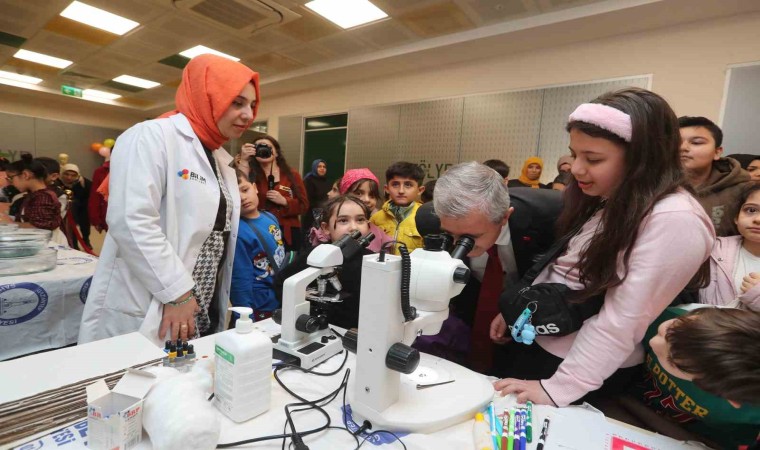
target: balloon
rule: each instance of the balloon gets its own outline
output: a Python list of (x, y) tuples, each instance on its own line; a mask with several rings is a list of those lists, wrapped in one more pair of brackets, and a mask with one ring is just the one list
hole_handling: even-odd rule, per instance
[(91, 144), (91, 151), (96, 152), (98, 152), (100, 148), (101, 148), (103, 144), (96, 142), (95, 142)]
[(108, 158), (110, 155), (111, 150), (109, 147), (105, 146), (101, 146), (99, 150), (98, 151), (99, 155), (105, 158)]
[(115, 141), (114, 139), (108, 138), (110, 139), (105, 139), (103, 142), (103, 146), (105, 146), (109, 148), (113, 148)]

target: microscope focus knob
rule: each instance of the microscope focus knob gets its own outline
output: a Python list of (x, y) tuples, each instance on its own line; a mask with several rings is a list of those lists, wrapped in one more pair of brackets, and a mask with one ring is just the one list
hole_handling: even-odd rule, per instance
[(318, 319), (314, 317), (307, 314), (301, 314), (296, 320), (295, 326), (296, 330), (306, 333), (312, 333), (316, 332), (319, 328), (319, 323)]
[(282, 309), (276, 309), (273, 311), (272, 318), (273, 320), (276, 324), (281, 325), (282, 319)]
[(465, 267), (459, 267), (455, 269), (453, 276), (453, 282), (460, 284), (467, 284), (470, 278), (471, 273), (469, 268)]
[(352, 353), (356, 354), (358, 345), (358, 333), (356, 330), (350, 329), (343, 334), (342, 341), (343, 348)]
[(420, 354), (418, 350), (401, 343), (395, 343), (388, 350), (385, 361), (386, 367), (392, 370), (406, 374), (409, 374), (415, 371), (420, 361)]

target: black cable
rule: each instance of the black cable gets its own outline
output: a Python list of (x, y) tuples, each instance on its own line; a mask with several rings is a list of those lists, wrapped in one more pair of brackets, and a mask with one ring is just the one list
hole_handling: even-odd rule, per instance
[(376, 434), (382, 433), (386, 433), (392, 435), (402, 446), (404, 450), (408, 450), (407, 448), (399, 436), (392, 432), (387, 430), (378, 430), (370, 433), (366, 436), (357, 449), (357, 450), (372, 436)]
[[(284, 367), (288, 367), (295, 368), (302, 371), (322, 376), (330, 376), (338, 373), (344, 366), (347, 360), (347, 351), (344, 360), (336, 371), (328, 373), (316, 372), (310, 369), (305, 369), (299, 366), (289, 365), (276, 367), (273, 373), (274, 378), (283, 389), (296, 398), (302, 401), (302, 403), (292, 404), (285, 405), (286, 420), (286, 424), (290, 425), (293, 436), (307, 435), (317, 431), (312, 429), (307, 433), (298, 433), (296, 429), (289, 410), (289, 406), (308, 406), (310, 407), (296, 410), (294, 412), (312, 409), (316, 409), (325, 416), (327, 420), (327, 424), (318, 430), (321, 431), (330, 426), (331, 422), (329, 415), (321, 407), (320, 403), (324, 401), (324, 405), (332, 401), (342, 389), (347, 388), (348, 379), (350, 372), (348, 368), (341, 383), (337, 389), (323, 398), (311, 401), (304, 398), (296, 394), (286, 386), (280, 379), (277, 374), (280, 369)], [(301, 449), (305, 448), (305, 444), (296, 442), (296, 447)], [(283, 449), (284, 447), (285, 439), (283, 439)]]
[[(283, 439), (283, 449), (286, 438), (292, 438), (297, 435), (304, 436), (320, 432), (328, 428), (331, 424), (329, 414), (321, 408), (320, 403), (325, 402), (324, 404), (331, 402), (341, 391), (346, 389), (350, 371), (348, 368), (339, 387), (334, 391), (319, 399), (311, 401), (305, 399), (299, 396), (286, 387), (276, 375), (280, 368), (293, 368), (317, 375), (328, 376), (336, 374), (344, 367), (347, 360), (347, 351), (346, 356), (338, 370), (330, 373), (322, 373), (290, 364), (278, 364), (273, 373), (279, 384), (289, 393), (302, 402), (285, 405), (285, 411), (287, 420), (286, 425), (291, 424), (292, 433), (284, 433), (277, 435), (266, 436), (228, 443), (218, 444), (216, 448), (229, 448), (241, 445), (259, 442), (268, 440)], [(290, 407), (308, 406), (310, 407), (292, 411), (297, 412), (312, 409), (316, 409), (326, 417), (327, 423), (317, 428), (301, 432), (296, 432), (292, 420)]]
[[(384, 430), (378, 430), (368, 434), (360, 443), (357, 435), (371, 426), (367, 421), (354, 434), (347, 428), (347, 410), (346, 401), (347, 391), (351, 370), (347, 368), (341, 382), (337, 389), (316, 400), (308, 400), (300, 396), (287, 387), (277, 375), (280, 369), (295, 369), (319, 376), (331, 376), (340, 372), (345, 366), (349, 353), (345, 351), (345, 357), (339, 368), (331, 372), (317, 372), (311, 369), (306, 369), (294, 364), (284, 363), (276, 364), (273, 373), (274, 378), (282, 388), (301, 402), (285, 404), (286, 421), (284, 425), (282, 434), (259, 437), (230, 443), (218, 444), (216, 448), (228, 448), (270, 440), (282, 439), (282, 449), (284, 450), (287, 439), (291, 439), (290, 445), (295, 445), (295, 450), (308, 450), (308, 446), (301, 439), (306, 436), (330, 429), (337, 429), (344, 430), (352, 436), (357, 444), (357, 450), (374, 434), (384, 432), (393, 436), (402, 446), (406, 450), (407, 448), (399, 436), (390, 431)], [(326, 423), (319, 427), (301, 432), (297, 431), (292, 417), (295, 413), (315, 409), (326, 418)], [(342, 413), (343, 427), (332, 426), (330, 416), (322, 407), (333, 401), (343, 390), (342, 401)], [(285, 430), (289, 425), (292, 433), (286, 433)], [(339, 336), (341, 335), (331, 328), (331, 330)]]
[[(339, 367), (332, 372), (317, 372), (311, 369), (306, 369), (300, 366), (299, 365), (281, 362), (273, 365), (275, 370), (274, 371), (275, 375), (280, 368), (291, 368), (300, 370), (307, 373), (319, 376), (331, 376), (335, 375), (341, 371), (347, 362), (348, 354), (344, 349), (339, 354), (345, 352), (345, 356), (343, 361)], [(295, 397), (303, 401), (308, 401), (298, 397), (294, 394), (291, 394)], [(279, 384), (282, 386), (282, 383)]]
[(411, 268), (411, 261), (410, 256), (405, 244), (399, 243), (398, 249), (402, 259), (401, 286), (401, 308), (406, 322), (414, 320), (416, 316), (416, 310), (410, 304), (410, 290)]
[(392, 246), (400, 242), (396, 241), (398, 240), (395, 240), (387, 242), (381, 246), (378, 258), (379, 263), (380, 262), (384, 262), (385, 260), (385, 256), (387, 249), (387, 247)]

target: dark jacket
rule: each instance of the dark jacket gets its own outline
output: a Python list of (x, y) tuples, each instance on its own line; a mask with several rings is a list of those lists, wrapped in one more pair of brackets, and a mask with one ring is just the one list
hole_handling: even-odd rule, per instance
[[(508, 188), (519, 187), (526, 187), (531, 188), (531, 186), (523, 183), (521, 182), (517, 179), (510, 179), (507, 184)], [(549, 189), (552, 187), (546, 184), (540, 183), (539, 183), (539, 188), (542, 189)]]
[(750, 180), (750, 174), (741, 168), (739, 162), (731, 158), (721, 158), (714, 162), (711, 173), (707, 181), (701, 186), (696, 187), (696, 196), (699, 202), (706, 211), (716, 229), (717, 236), (729, 236), (739, 234), (733, 221), (737, 214), (736, 206), (742, 191)]
[(313, 175), (307, 177), (303, 180), (310, 208), (302, 217), (302, 227), (304, 231), (304, 235), (308, 236), (308, 233), (311, 227), (320, 225), (315, 223), (314, 213), (320, 211), (323, 204), (327, 199), (327, 195), (333, 185), (328, 181), (326, 177), (321, 177)]
[[(61, 183), (62, 188), (65, 190), (71, 190), (72, 194), (72, 203), (69, 209), (76, 219), (83, 218), (89, 222), (88, 215), (88, 206), (92, 187), (92, 183), (89, 179), (82, 177), (70, 187), (67, 186)], [(80, 183), (83, 179), (84, 184)]]

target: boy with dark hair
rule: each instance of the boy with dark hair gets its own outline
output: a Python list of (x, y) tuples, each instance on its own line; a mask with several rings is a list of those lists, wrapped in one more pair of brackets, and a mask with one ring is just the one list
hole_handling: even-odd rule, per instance
[(47, 171), (47, 175), (45, 182), (49, 188), (55, 191), (59, 196), (64, 195), (63, 187), (59, 181), (60, 175), (60, 163), (55, 159), (48, 157), (38, 157), (34, 159), (44, 166)]
[(510, 168), (504, 161), (496, 159), (490, 159), (483, 162), (484, 165), (493, 169), (498, 172), (507, 183), (509, 175), (510, 171)]
[(422, 169), (418, 165), (408, 162), (397, 162), (390, 165), (386, 171), (386, 183), (384, 187), (385, 192), (390, 198), (379, 211), (372, 215), (370, 221), (381, 229), (395, 240), (406, 245), (409, 252), (423, 246), (423, 239), (416, 227), (415, 216), (420, 204), (416, 201), (426, 188), (421, 185), (425, 175)]
[(637, 396), (659, 415), (679, 424), (682, 429), (718, 443), (722, 448), (736, 449), (754, 442), (760, 427), (760, 319), (760, 313), (754, 311), (698, 305), (685, 305), (667, 309), (649, 328), (644, 339), (647, 376)]
[(749, 174), (741, 168), (739, 163), (734, 159), (722, 157), (722, 131), (715, 123), (704, 117), (681, 116), (679, 120), (681, 139), (681, 160), (688, 183), (695, 189), (697, 199), (711, 218), (718, 236), (728, 236), (737, 234), (731, 210), (746, 183), (750, 180)]
[(272, 312), (280, 306), (274, 291), (275, 264), (270, 261), (270, 254), (278, 268), (282, 266), (285, 256), (282, 233), (277, 220), (272, 214), (258, 210), (259, 199), (255, 182), (249, 181), (249, 176), (236, 170), (241, 203), (240, 223), (233, 264), (230, 300), (233, 306), (245, 306), (254, 309), (253, 320), (258, 321), (271, 317)]

